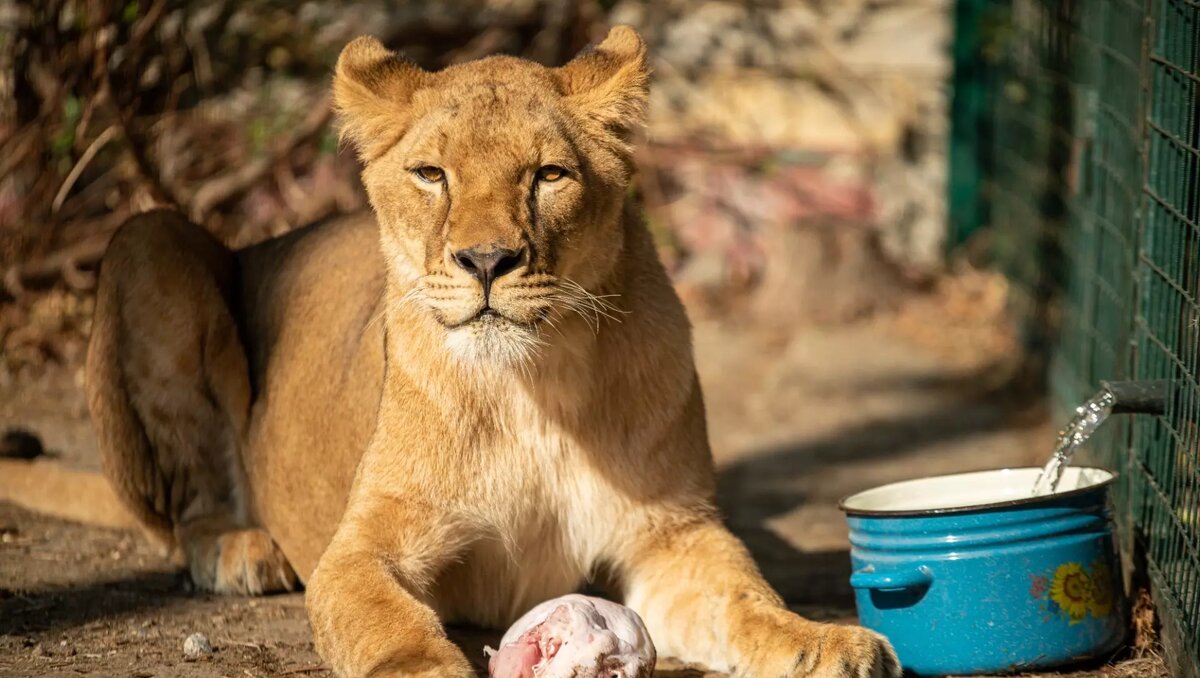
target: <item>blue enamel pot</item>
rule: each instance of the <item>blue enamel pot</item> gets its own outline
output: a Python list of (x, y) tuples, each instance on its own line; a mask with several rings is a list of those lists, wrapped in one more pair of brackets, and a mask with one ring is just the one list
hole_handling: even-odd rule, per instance
[(1109, 653), (1122, 643), (1126, 628), (1118, 555), (1114, 547), (1107, 491), (1115, 475), (1101, 469), (1068, 467), (1055, 495), (1034, 498), (1029, 495), (1040, 469), (1024, 468), (940, 476), (886, 485), (851, 496), (840, 503), (849, 520), (853, 586), (861, 624), (885, 635), (893, 644), (906, 671), (919, 675), (960, 675), (1013, 672), (1052, 667)]

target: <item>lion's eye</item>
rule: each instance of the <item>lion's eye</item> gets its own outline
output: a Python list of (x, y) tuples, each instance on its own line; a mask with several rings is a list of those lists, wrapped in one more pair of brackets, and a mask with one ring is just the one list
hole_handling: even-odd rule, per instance
[(540, 168), (537, 173), (537, 177), (538, 181), (547, 182), (554, 182), (559, 180), (565, 176), (567, 172), (564, 168), (553, 165), (547, 165)]
[(433, 166), (422, 166), (413, 171), (422, 181), (429, 183), (440, 183), (444, 178), (444, 171), (440, 168)]

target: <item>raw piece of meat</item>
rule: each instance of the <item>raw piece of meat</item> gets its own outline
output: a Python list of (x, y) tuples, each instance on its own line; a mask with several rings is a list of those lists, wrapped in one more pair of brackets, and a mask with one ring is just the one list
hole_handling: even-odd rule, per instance
[(489, 657), (489, 677), (494, 678), (651, 678), (656, 661), (655, 648), (641, 619), (633, 610), (606, 600), (573, 594), (543, 602), (528, 612), (512, 625), (501, 641), (499, 651), (484, 648)]

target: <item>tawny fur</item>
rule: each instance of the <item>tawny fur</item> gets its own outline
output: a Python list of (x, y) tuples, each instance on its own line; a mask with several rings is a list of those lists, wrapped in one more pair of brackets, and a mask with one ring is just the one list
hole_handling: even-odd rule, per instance
[[(121, 499), (154, 535), (181, 548), (198, 583), (221, 591), (283, 590), (303, 580), (317, 649), (340, 676), (471, 676), (470, 663), (444, 633), (442, 623), (461, 620), (502, 628), (539, 601), (572, 591), (600, 570), (611, 576), (617, 594), (642, 616), (661, 654), (750, 677), (896, 675), (896, 661), (885, 640), (861, 628), (811, 623), (787, 611), (742, 546), (720, 523), (713, 509), (714, 475), (686, 316), (655, 253), (649, 233), (625, 200), (632, 169), (630, 139), (642, 121), (648, 79), (644, 43), (631, 29), (618, 27), (596, 48), (557, 70), (501, 56), (427, 73), (365, 37), (348, 45), (338, 63), (333, 89), (346, 140), (360, 153), (374, 216), (316, 226), (243, 252), (230, 253), (172, 212), (145, 214), (121, 229), (102, 265), (95, 328), (88, 359), (89, 396), (108, 475)], [(454, 263), (454, 253), (471, 247), (502, 247), (526, 253), (519, 267), (494, 283), (489, 303), (497, 314), (476, 318), (485, 301), (481, 285)], [(413, 173), (421, 165), (443, 168), (445, 181), (426, 183)], [(538, 167), (551, 164), (567, 169), (559, 181), (539, 182)]]

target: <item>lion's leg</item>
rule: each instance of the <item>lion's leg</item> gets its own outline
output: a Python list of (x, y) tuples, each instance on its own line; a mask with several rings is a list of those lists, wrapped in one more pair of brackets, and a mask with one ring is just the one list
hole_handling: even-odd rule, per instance
[(234, 295), (235, 272), (232, 254), (206, 233), (173, 212), (157, 211), (133, 217), (114, 237), (102, 263), (87, 363), (88, 398), (105, 472), (122, 500), (158, 540), (181, 549), (197, 586), (221, 592), (256, 593), (294, 588), (295, 576), (271, 538), (251, 521), (239, 450), (249, 410), (250, 396), (246, 359), (228, 302)]
[(473, 678), (475, 673), (467, 659), (447, 636), (435, 610), (429, 603), (429, 589), (441, 570), (465, 549), (472, 530), (434, 507), (392, 496), (362, 496), (352, 497), (339, 528), (308, 583), (306, 602), (317, 650), (339, 677)]
[(774, 678), (804, 676), (843, 678), (891, 677), (900, 675), (897, 660), (885, 639), (863, 628), (814, 623), (790, 612), (760, 574), (743, 544), (714, 519), (693, 519), (672, 530), (664, 530), (660, 522), (643, 534), (620, 567), (627, 603), (642, 616), (660, 654), (751, 678)]

